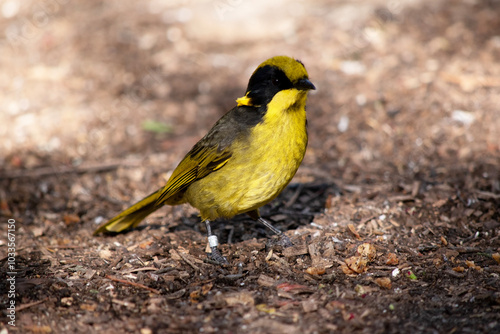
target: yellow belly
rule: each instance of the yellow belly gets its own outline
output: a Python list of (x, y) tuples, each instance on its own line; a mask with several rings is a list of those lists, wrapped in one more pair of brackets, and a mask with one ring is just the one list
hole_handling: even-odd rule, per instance
[(253, 128), (249, 136), (245, 139), (235, 141), (232, 146), (232, 156), (223, 168), (190, 185), (183, 198), (194, 207), (199, 209), (202, 218), (211, 220), (221, 217), (229, 217), (256, 209), (274, 199), (286, 186), (294, 176), (305, 154), (307, 143), (306, 116), (304, 107), (305, 103), (304, 98), (304, 105), (300, 104), (287, 110), (273, 110), (265, 115), (263, 121)]

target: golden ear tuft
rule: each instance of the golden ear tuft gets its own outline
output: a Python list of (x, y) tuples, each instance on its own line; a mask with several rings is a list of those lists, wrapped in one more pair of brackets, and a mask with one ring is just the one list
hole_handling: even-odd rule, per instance
[(253, 100), (249, 97), (248, 96), (248, 92), (246, 95), (237, 99), (236, 100), (238, 108), (240, 106), (253, 106), (252, 101)]

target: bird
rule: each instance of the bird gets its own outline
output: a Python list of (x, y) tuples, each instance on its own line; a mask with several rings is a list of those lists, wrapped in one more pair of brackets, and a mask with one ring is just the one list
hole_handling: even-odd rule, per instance
[(289, 238), (260, 215), (259, 208), (276, 198), (294, 177), (304, 157), (308, 141), (306, 107), (308, 92), (316, 89), (310, 79), (302, 61), (286, 56), (275, 56), (261, 63), (251, 75), (244, 96), (236, 99), (236, 105), (218, 120), (207, 134), (195, 144), (173, 171), (165, 186), (152, 193), (101, 225), (94, 232), (94, 236), (103, 233), (117, 233), (134, 228), (147, 216), (165, 205), (175, 205), (187, 203), (199, 210), (201, 219), (205, 222), (210, 253), (207, 254), (210, 261), (223, 265), (229, 264), (218, 248), (219, 242), (217, 236), (212, 233), (210, 222), (220, 218), (230, 218), (239, 214), (246, 214), (254, 220), (259, 221), (277, 235), (285, 248), (292, 245)]

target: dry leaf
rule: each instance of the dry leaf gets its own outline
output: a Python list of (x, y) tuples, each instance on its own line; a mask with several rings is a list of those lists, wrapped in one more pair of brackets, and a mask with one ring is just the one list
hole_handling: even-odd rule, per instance
[(353, 224), (348, 224), (348, 228), (351, 233), (359, 240), (361, 240), (361, 238), (359, 234), (356, 230)]
[(239, 292), (237, 293), (230, 293), (223, 297), (228, 306), (234, 306), (238, 305), (253, 306), (255, 302), (255, 301), (251, 293), (247, 292)]
[(312, 298), (311, 298), (301, 302), (301, 305), (304, 311), (305, 312), (307, 313), (315, 311), (318, 309), (318, 302), (316, 299)]
[(269, 314), (273, 314), (276, 313), (276, 309), (272, 307), (270, 307), (265, 304), (259, 304), (255, 306), (258, 311), (264, 312)]
[(441, 243), (445, 246), (449, 245), (448, 244), (447, 240), (442, 236), (439, 238), (441, 239)]
[(466, 260), (465, 262), (468, 267), (471, 268), (472, 268), (478, 271), (482, 271), (482, 268), (474, 263), (474, 261), (472, 261)]
[(354, 289), (357, 294), (357, 295), (362, 296), (366, 295), (372, 292), (376, 291), (376, 289), (372, 287), (368, 286), (364, 286), (359, 284), (355, 286), (355, 289)]
[(306, 292), (308, 293), (313, 292), (308, 286), (303, 286), (305, 285), (287, 283), (283, 283), (276, 286), (277, 290), (279, 290), (292, 293), (294, 294), (298, 294)]
[(439, 208), (446, 204), (448, 201), (448, 199), (441, 199), (439, 200), (438, 200), (432, 204), (433, 206), (434, 207)]
[(434, 258), (433, 260), (433, 264), (437, 267), (441, 266), (441, 264), (442, 266), (444, 262), (442, 258)]
[(107, 249), (102, 249), (104, 250), (99, 251), (99, 256), (104, 259), (109, 260), (111, 260), (113, 257), (114, 253)]
[(211, 290), (213, 286), (213, 283), (209, 283), (202, 286), (202, 295), (207, 295)]
[(80, 222), (80, 217), (74, 214), (65, 214), (63, 218), (65, 224), (68, 225), (69, 225)]
[(153, 242), (153, 240), (148, 240), (150, 241), (146, 241), (140, 244), (139, 243), (139, 248), (143, 249), (147, 249)]
[(306, 272), (311, 275), (321, 275), (325, 274), (326, 271), (325, 268), (311, 267), (310, 267), (306, 269)]
[(500, 253), (494, 253), (493, 255), (492, 253), (492, 258), (498, 263), (500, 264)]
[(52, 328), (51, 330), (50, 326), (42, 326), (33, 325), (29, 326), (27, 326), (23, 327), (29, 332), (34, 333), (52, 333)]
[(386, 264), (389, 265), (396, 265), (400, 262), (399, 261), (396, 254), (394, 253), (389, 253), (387, 257)]
[(391, 279), (387, 277), (380, 277), (375, 279), (375, 283), (381, 287), (388, 289), (391, 289), (392, 286)]
[(71, 306), (72, 305), (74, 301), (73, 297), (62, 297), (60, 301), (62, 305), (69, 306)]
[(199, 289), (190, 293), (190, 299), (191, 303), (195, 304), (198, 303), (201, 295), (200, 292), (202, 291)]
[(357, 251), (362, 257), (367, 258), (368, 261), (372, 261), (376, 256), (376, 251), (375, 247), (371, 244), (367, 243), (364, 243), (358, 247)]
[(345, 264), (353, 271), (359, 274), (364, 272), (368, 269), (367, 268), (368, 259), (364, 257), (360, 256), (354, 256), (345, 260)]
[(275, 285), (276, 281), (276, 280), (271, 277), (267, 276), (268, 275), (261, 274), (258, 279), (257, 282), (260, 286), (270, 287)]
[(474, 268), (475, 266), (475, 265), (474, 261), (472, 261), (466, 260), (465, 262), (468, 267), (470, 268)]
[(271, 249), (268, 253), (265, 259), (267, 263), (268, 262), (269, 262), (272, 257), (273, 253), (273, 250)]
[(334, 301), (329, 302), (325, 307), (329, 310), (344, 310), (345, 308), (345, 304), (339, 301), (334, 300)]
[(345, 274), (349, 276), (356, 276), (357, 273), (350, 268), (349, 267), (346, 263), (343, 263), (341, 266), (341, 268), (344, 273)]
[(80, 307), (81, 310), (89, 311), (93, 311), (92, 312), (96, 310), (97, 306), (97, 304), (81, 304)]
[(12, 214), (12, 213), (9, 207), (8, 203), (5, 199), (1, 198), (0, 199), (0, 213), (3, 215), (7, 216), (11, 216)]
[(343, 272), (347, 275), (351, 275), (355, 273), (359, 274), (367, 271), (367, 266), (368, 262), (372, 261), (376, 256), (376, 251), (375, 247), (371, 244), (367, 243), (364, 243), (358, 247), (357, 251), (359, 255), (351, 257), (345, 260), (345, 264), (347, 268), (343, 266), (342, 267)]

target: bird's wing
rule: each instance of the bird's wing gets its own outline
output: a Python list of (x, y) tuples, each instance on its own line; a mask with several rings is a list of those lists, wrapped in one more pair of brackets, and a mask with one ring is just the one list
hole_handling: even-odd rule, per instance
[(223, 167), (231, 157), (231, 153), (228, 146), (223, 151), (216, 145), (210, 145), (208, 142), (203, 144), (200, 142), (195, 145), (179, 164), (168, 181), (167, 183), (161, 191), (156, 202), (157, 205), (163, 205), (172, 196), (186, 189), (189, 185), (198, 180)]
[(223, 167), (230, 159), (233, 151), (232, 146), (237, 140), (241, 143), (247, 140), (251, 128), (261, 121), (263, 113), (260, 109), (245, 107), (235, 107), (223, 116), (203, 138), (191, 149), (177, 167), (161, 192), (156, 202), (157, 205), (170, 204), (174, 204), (167, 201), (171, 198), (178, 198), (187, 187), (194, 182), (205, 177), (211, 173), (216, 171)]

